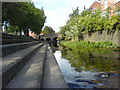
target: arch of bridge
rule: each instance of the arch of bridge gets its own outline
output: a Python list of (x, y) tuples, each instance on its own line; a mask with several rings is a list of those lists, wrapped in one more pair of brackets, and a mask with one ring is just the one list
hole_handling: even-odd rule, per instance
[(54, 34), (50, 34), (42, 35), (41, 34), (40, 39), (44, 39), (44, 42), (47, 38), (51, 38), (49, 39), (54, 40), (54, 38), (61, 38), (62, 37), (61, 34), (55, 34), (57, 33)]

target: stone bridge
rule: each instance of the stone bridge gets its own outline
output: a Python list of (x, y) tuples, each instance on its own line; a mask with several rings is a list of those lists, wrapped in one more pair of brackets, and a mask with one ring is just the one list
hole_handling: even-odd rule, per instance
[(41, 41), (48, 41), (46, 42), (50, 41), (54, 41), (61, 40), (62, 39), (62, 35), (58, 33), (52, 33), (54, 34), (50, 34), (40, 35), (39, 38)]

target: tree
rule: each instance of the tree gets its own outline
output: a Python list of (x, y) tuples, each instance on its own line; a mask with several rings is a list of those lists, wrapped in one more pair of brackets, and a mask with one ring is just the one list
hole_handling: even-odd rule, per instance
[(8, 26), (7, 34), (8, 33), (16, 34), (16, 36), (19, 30), (20, 30), (18, 26)]
[(42, 33), (47, 34), (51, 34), (56, 32), (51, 28), (53, 27), (47, 26), (46, 25), (42, 31)]
[(76, 7), (75, 11), (73, 8), (73, 12), (69, 15), (69, 18), (75, 17), (75, 16), (79, 15), (79, 7)]
[[(94, 13), (93, 14), (91, 10), (87, 10), (83, 11), (80, 15), (76, 14), (70, 14), (70, 18), (67, 22), (65, 26), (64, 24), (63, 28), (62, 26), (60, 32), (62, 35), (65, 41), (66, 40), (76, 40), (74, 41), (80, 40), (81, 37), (82, 39), (82, 33), (84, 32), (90, 34), (95, 33), (93, 32), (97, 32), (102, 33), (103, 30), (107, 30), (108, 32), (112, 32), (116, 30), (120, 30), (120, 17), (119, 15), (111, 16), (109, 19), (107, 14), (106, 13), (103, 17), (101, 10), (97, 9), (99, 10), (94, 11), (96, 12)], [(78, 10), (76, 8), (76, 11), (72, 11), (75, 12)]]
[(116, 30), (120, 30), (120, 15), (115, 15), (117, 16), (113, 16), (108, 20), (104, 23), (104, 29), (108, 31), (109, 32), (115, 31)]
[[(41, 9), (36, 8), (34, 4), (35, 3), (29, 2), (3, 2), (3, 6), (2, 11), (3, 9), (2, 17), (3, 15), (2, 22), (6, 27), (8, 26), (8, 24), (12, 26), (17, 26), (21, 28), (19, 28), (20, 30), (19, 29), (20, 33), (21, 36), (21, 32), (23, 29), (25, 36), (26, 36), (30, 35), (28, 33), (30, 29), (31, 31), (37, 33), (35, 34), (39, 34), (41, 32), (42, 28), (44, 25), (46, 18), (45, 14), (44, 16), (44, 12), (43, 8)], [(7, 31), (7, 27), (6, 29)]]
[(35, 32), (36, 34), (40, 34), (44, 25), (46, 18), (45, 14), (44, 16), (44, 11), (42, 7), (41, 10), (36, 8), (35, 9), (34, 11), (36, 11), (32, 14), (35, 14), (29, 18), (32, 20), (32, 21), (30, 25), (31, 31)]

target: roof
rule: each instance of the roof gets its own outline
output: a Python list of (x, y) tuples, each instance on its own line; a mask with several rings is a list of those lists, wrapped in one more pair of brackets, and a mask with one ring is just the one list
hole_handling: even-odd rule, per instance
[(114, 4), (118, 7), (120, 7), (120, 1), (119, 1)]
[(101, 8), (101, 4), (99, 2), (95, 1), (90, 7), (89, 9), (92, 8)]

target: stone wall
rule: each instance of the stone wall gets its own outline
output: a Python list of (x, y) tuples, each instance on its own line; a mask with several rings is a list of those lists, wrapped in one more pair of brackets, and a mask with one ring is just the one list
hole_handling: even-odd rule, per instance
[(9, 44), (20, 43), (29, 42), (40, 41), (37, 39), (35, 39), (31, 37), (21, 36), (17, 35), (13, 35), (4, 33), (0, 33), (0, 36), (3, 38), (0, 38), (0, 42), (3, 42), (1, 43), (0, 44), (0, 45), (3, 44), (1, 45), (5, 44)]
[(86, 33), (83, 34), (83, 37), (85, 41), (97, 42), (106, 41), (112, 41), (113, 43), (114, 44), (118, 46), (119, 48), (120, 46), (120, 31), (116, 31), (113, 33), (107, 33), (107, 31), (103, 31), (102, 34), (101, 34), (97, 32), (96, 32), (91, 35), (90, 35)]

